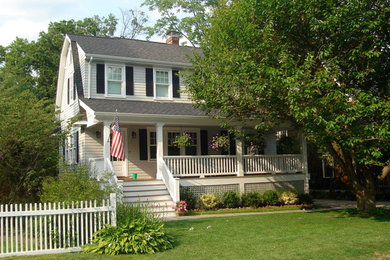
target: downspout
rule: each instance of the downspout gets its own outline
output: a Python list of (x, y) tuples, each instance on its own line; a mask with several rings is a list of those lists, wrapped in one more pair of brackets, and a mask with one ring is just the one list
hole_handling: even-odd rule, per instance
[(91, 83), (92, 79), (91, 70), (92, 72), (91, 64), (93, 60), (93, 58), (91, 55), (88, 65), (89, 74), (88, 89), (88, 99), (92, 98), (91, 97)]

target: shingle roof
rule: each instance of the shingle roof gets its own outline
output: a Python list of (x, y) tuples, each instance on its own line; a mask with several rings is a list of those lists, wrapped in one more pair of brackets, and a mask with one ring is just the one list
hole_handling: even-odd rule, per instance
[(193, 108), (190, 103), (177, 103), (165, 102), (143, 101), (121, 100), (95, 99), (90, 99), (82, 98), (81, 101), (85, 103), (89, 107), (96, 112), (114, 112), (117, 110), (118, 113), (129, 113), (142, 114), (165, 115), (172, 115), (195, 116), (207, 116), (204, 112), (199, 109)]
[(156, 42), (118, 38), (109, 38), (80, 35), (68, 34), (70, 39), (77, 42), (87, 55), (104, 55), (142, 59), (146, 59), (167, 62), (190, 63), (188, 58), (193, 56), (193, 51), (201, 53), (200, 49), (192, 47), (174, 45)]

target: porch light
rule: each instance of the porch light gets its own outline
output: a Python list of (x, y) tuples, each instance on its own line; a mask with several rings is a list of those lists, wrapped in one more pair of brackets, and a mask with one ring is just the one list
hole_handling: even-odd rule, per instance
[(132, 131), (132, 138), (135, 139), (136, 139), (136, 132), (134, 131)]
[(97, 139), (99, 139), (101, 136), (101, 132), (100, 131), (96, 131), (95, 134)]

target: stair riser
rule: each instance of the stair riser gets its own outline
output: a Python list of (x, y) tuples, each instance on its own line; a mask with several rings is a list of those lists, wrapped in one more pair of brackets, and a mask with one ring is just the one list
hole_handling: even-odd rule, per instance
[(123, 182), (123, 186), (139, 186), (156, 185), (164, 185), (163, 181), (155, 180), (151, 181), (125, 181)]
[(156, 201), (161, 202), (171, 202), (172, 201), (170, 196), (168, 195), (161, 195), (157, 196), (141, 197), (124, 197), (123, 200), (125, 202), (154, 202)]
[(123, 191), (126, 192), (146, 191), (164, 190), (166, 190), (166, 187), (162, 185), (156, 186), (157, 185), (152, 185), (150, 186), (129, 186), (123, 187)]
[(125, 192), (123, 193), (124, 197), (146, 197), (150, 196), (165, 195), (169, 195), (169, 192), (166, 190), (159, 190), (155, 191), (143, 191), (129, 192)]

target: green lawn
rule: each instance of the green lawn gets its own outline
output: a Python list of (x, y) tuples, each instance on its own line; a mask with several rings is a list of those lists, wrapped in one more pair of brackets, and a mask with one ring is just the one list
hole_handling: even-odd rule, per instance
[[(165, 252), (146, 256), (133, 256), (132, 259), (357, 259), (370, 259), (390, 257), (390, 216), (374, 217), (351, 217), (336, 211), (331, 212), (299, 213), (242, 216), (173, 221), (166, 223), (167, 232), (175, 238), (176, 244), (175, 248)], [(77, 258), (84, 259), (107, 259), (107, 256), (86, 255), (88, 254), (67, 254), (33, 257), (29, 259), (73, 259)], [(130, 259), (130, 256), (117, 256), (112, 258)], [(192, 227), (194, 231), (188, 231)]]

